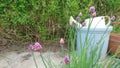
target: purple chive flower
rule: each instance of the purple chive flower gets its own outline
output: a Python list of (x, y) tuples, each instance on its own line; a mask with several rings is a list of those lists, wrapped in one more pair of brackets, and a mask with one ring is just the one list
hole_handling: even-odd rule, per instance
[(85, 20), (82, 24), (82, 26), (86, 26), (86, 22)]
[(64, 61), (66, 64), (70, 64), (70, 60), (67, 56), (66, 58), (65, 56)]
[(96, 12), (93, 12), (92, 17), (96, 17)]
[(34, 48), (34, 47), (31, 43), (28, 48), (29, 50), (33, 50)]
[(80, 17), (78, 15), (76, 18), (77, 23), (80, 19)]
[(34, 50), (36, 51), (40, 51), (42, 49), (42, 45), (41, 47), (40, 43), (36, 42), (34, 45)]
[(82, 13), (80, 12), (78, 16), (81, 17), (82, 17)]
[(95, 10), (95, 7), (93, 6), (91, 6), (89, 10), (92, 14)]
[(64, 39), (62, 37), (60, 40), (60, 46), (63, 46), (64, 44)]
[(112, 16), (111, 19), (112, 23), (115, 19), (115, 16)]

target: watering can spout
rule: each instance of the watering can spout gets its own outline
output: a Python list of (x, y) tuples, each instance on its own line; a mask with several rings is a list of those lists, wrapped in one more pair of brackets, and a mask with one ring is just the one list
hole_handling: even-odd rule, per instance
[(70, 18), (70, 22), (72, 22), (76, 24), (77, 24), (77, 22), (71, 15)]
[(78, 22), (71, 16), (70, 17), (69, 23), (70, 22), (72, 22), (78, 26), (81, 27), (82, 25)]

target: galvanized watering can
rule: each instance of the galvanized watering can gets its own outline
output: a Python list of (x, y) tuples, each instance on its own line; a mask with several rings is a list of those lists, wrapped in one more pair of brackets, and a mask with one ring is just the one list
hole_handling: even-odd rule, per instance
[[(90, 26), (90, 28), (102, 28), (106, 27), (110, 25), (111, 21), (109, 16), (100, 16), (98, 17), (97, 17), (85, 19), (86, 24), (85, 28), (86, 27)], [(76, 24), (80, 27), (82, 27), (82, 25), (78, 22), (71, 16), (70, 18), (70, 22), (72, 22)], [(106, 19), (105, 21), (106, 17), (108, 21), (106, 22), (108, 23), (105, 23)]]

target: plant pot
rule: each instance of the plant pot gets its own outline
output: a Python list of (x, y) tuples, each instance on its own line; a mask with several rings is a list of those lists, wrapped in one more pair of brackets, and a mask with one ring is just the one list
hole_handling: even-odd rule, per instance
[(108, 52), (111, 54), (116, 54), (114, 53), (119, 52), (120, 54), (120, 34), (115, 34), (111, 33), (110, 36), (110, 38), (108, 48)]

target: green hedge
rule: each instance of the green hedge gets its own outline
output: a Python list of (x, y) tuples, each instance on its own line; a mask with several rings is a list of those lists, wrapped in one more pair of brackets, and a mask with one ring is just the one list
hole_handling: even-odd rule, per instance
[(0, 19), (1, 25), (9, 28), (14, 30), (14, 31), (22, 36), (26, 36), (31, 38), (32, 36), (30, 35), (32, 35), (36, 36), (31, 39), (35, 38), (39, 39), (39, 38), (44, 40), (53, 39), (58, 37), (58, 38), (62, 36), (63, 34), (65, 36), (66, 33), (65, 33), (67, 29), (66, 24), (69, 23), (69, 18), (71, 15), (75, 17), (76, 17), (79, 12), (82, 12), (83, 14), (83, 19), (87, 18), (89, 13), (88, 8), (89, 10), (89, 7), (94, 5), (95, 6), (97, 11), (97, 15), (110, 15), (110, 16), (114, 14), (118, 15), (119, 14), (118, 11), (120, 11), (120, 6), (119, 8), (120, 2), (119, 0), (0, 0)]

